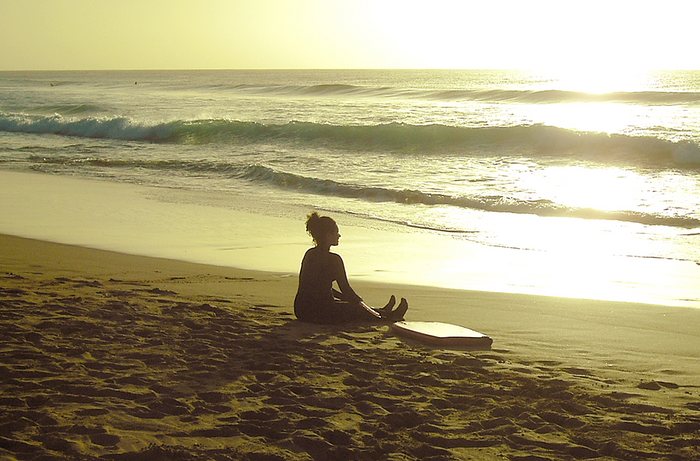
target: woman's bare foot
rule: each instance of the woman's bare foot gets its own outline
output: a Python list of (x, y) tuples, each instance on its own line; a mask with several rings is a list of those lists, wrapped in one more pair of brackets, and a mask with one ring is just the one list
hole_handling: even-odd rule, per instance
[(397, 308), (389, 314), (388, 318), (394, 322), (402, 321), (408, 309), (408, 303), (405, 298), (401, 298), (401, 300)]
[(375, 310), (381, 313), (390, 313), (393, 308), (396, 302), (396, 299), (394, 295), (391, 295), (391, 296), (388, 302), (384, 307), (380, 308), (376, 308)]

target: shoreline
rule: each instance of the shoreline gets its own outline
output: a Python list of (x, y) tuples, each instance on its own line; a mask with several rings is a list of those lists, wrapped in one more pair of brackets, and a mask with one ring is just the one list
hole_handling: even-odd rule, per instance
[[(302, 226), (309, 208), (278, 203), (267, 204), (264, 212), (260, 213), (261, 204), (241, 195), (178, 190), (38, 173), (0, 171), (3, 193), (0, 198), (0, 233), (133, 254), (272, 272), (297, 273), (301, 257), (311, 243)], [(433, 232), (373, 221), (347, 214), (336, 216), (343, 235), (340, 250), (352, 279), (395, 284), (428, 286), (451, 289), (589, 299), (700, 308), (700, 268), (691, 262), (611, 256), (603, 260), (587, 257), (572, 260), (571, 255), (548, 254), (483, 245)]]
[[(524, 348), (521, 359), (526, 360), (534, 353), (542, 360), (553, 359), (572, 362), (587, 362), (596, 367), (599, 373), (621, 376), (630, 373), (644, 373), (651, 379), (664, 379), (662, 374), (669, 373), (683, 379), (683, 385), (700, 382), (700, 367), (695, 362), (700, 356), (700, 310), (693, 308), (636, 303), (457, 289), (363, 280), (351, 277), (350, 282), (370, 305), (380, 305), (392, 294), (409, 299), (410, 305), (406, 320), (437, 321), (460, 324), (501, 339), (493, 344), (495, 348), (504, 347), (511, 353), (519, 354), (518, 349)], [(176, 259), (138, 255), (0, 234), (3, 267), (12, 272), (13, 261), (25, 261), (38, 253), (55, 255), (49, 260), (51, 271), (66, 276), (76, 272), (88, 277), (144, 280), (156, 278), (166, 289), (187, 296), (230, 296), (233, 290), (242, 290), (240, 297), (253, 299), (265, 305), (274, 305), (293, 315), (293, 301), (296, 291), (297, 273), (262, 271), (184, 261)], [(658, 354), (657, 362), (649, 362), (645, 357)], [(242, 282), (255, 281), (255, 288), (249, 289)], [(683, 363), (680, 369), (672, 369), (674, 361)], [(615, 350), (621, 354), (617, 357), (612, 354)]]
[[(291, 307), (296, 285), (295, 276), (131, 255), (0, 235), (3, 374), (0, 455), (20, 458), (42, 454), (57, 458), (120, 459), (161, 456), (218, 459), (376, 459), (394, 454), (405, 459), (519, 459), (527, 455), (553, 459), (601, 456), (619, 460), (644, 454), (688, 460), (697, 458), (700, 423), (699, 310), (480, 292), (352, 281), (366, 300), (375, 303), (392, 293), (408, 297), (411, 303), (407, 320), (452, 320), (491, 335), (495, 343), (490, 351), (466, 351), (432, 348), (406, 342), (390, 334), (386, 325), (313, 326), (294, 320)], [(463, 307), (463, 316), (453, 320), (454, 303)]]

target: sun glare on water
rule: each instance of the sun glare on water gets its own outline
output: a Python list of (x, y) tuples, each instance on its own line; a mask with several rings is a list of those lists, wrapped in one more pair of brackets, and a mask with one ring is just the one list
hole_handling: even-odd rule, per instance
[(600, 64), (588, 66), (581, 66), (561, 68), (547, 72), (551, 79), (550, 81), (557, 89), (593, 94), (602, 94), (614, 92), (631, 92), (648, 90), (654, 83), (653, 73), (649, 69), (639, 68), (622, 68), (611, 62), (604, 65)]
[(605, 133), (623, 133), (634, 129), (636, 120), (638, 116), (634, 109), (626, 105), (611, 103), (600, 103), (585, 102), (550, 105), (543, 105), (529, 109), (546, 125), (559, 127), (577, 131)]
[(531, 172), (521, 177), (521, 184), (538, 197), (546, 199), (565, 207), (606, 211), (631, 210), (638, 207), (643, 196), (646, 185), (644, 178), (632, 171), (615, 167), (598, 168), (579, 166), (556, 166), (546, 168), (537, 172)]
[(539, 88), (543, 90), (556, 90), (572, 93), (570, 102), (534, 105), (527, 107), (531, 115), (544, 124), (580, 131), (611, 133), (623, 133), (633, 131), (640, 122), (645, 123), (639, 117), (644, 116), (639, 107), (633, 104), (621, 103), (634, 97), (630, 93), (648, 91), (654, 88), (655, 82), (652, 72), (644, 70), (622, 70), (615, 67), (605, 68), (594, 66), (593, 67), (551, 71), (540, 74), (536, 77), (543, 82)]

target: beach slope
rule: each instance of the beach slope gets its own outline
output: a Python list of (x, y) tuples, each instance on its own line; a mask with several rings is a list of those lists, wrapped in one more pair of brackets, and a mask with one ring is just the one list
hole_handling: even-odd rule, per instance
[[(376, 298), (398, 289), (415, 302), (411, 320), (445, 317), (445, 309), (432, 315), (429, 306), (470, 305), (470, 326), (490, 334), (495, 341), (491, 351), (444, 350), (408, 343), (390, 334), (386, 325), (314, 326), (295, 321), (290, 311), (297, 278), (286, 274), (256, 272), (135, 256), (0, 235), (0, 459), (219, 459), (223, 460), (410, 459), (700, 459), (700, 398), (697, 363), (700, 317), (697, 310), (554, 299), (412, 287), (360, 284), (361, 292)], [(603, 340), (604, 332), (617, 330), (617, 338)], [(649, 345), (649, 338), (667, 338), (656, 345)], [(667, 330), (677, 323), (680, 334)]]

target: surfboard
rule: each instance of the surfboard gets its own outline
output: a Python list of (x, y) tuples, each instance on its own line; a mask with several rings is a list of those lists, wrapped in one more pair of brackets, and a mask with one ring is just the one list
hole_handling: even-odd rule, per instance
[(445, 346), (489, 348), (493, 341), (490, 337), (484, 334), (458, 325), (440, 322), (418, 321), (402, 321), (391, 324), (390, 329), (396, 335), (415, 340), (422, 343), (438, 346)]

